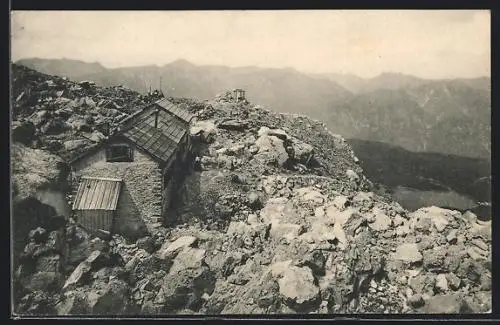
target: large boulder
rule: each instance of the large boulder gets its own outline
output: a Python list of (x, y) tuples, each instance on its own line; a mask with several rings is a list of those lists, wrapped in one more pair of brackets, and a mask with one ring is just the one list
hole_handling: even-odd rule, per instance
[(67, 262), (72, 265), (77, 265), (83, 261), (95, 250), (99, 250), (100, 247), (96, 247), (91, 241), (90, 235), (84, 229), (80, 227), (75, 225), (70, 225), (67, 230), (67, 240), (69, 244), (70, 248), (68, 253)]
[(79, 284), (89, 280), (89, 272), (92, 270), (96, 270), (101, 267), (106, 266), (109, 261), (109, 256), (101, 252), (96, 250), (90, 254), (90, 255), (86, 260), (79, 264), (66, 281), (63, 287), (65, 289)]
[(469, 232), (471, 236), (476, 238), (480, 238), (487, 242), (491, 242), (491, 235), (492, 231), (491, 224), (491, 220), (487, 222), (485, 222), (477, 223), (473, 224), (471, 229), (469, 229)]
[(59, 290), (62, 284), (63, 278), (62, 274), (57, 272), (37, 272), (22, 279), (22, 283), (25, 290), (30, 291), (39, 291), (50, 292)]
[(55, 305), (55, 310), (57, 314), (62, 316), (65, 315), (79, 315), (86, 314), (90, 313), (90, 308), (87, 302), (87, 298), (85, 292), (73, 291), (68, 293), (62, 296), (64, 297)]
[(324, 242), (331, 241), (335, 240), (336, 236), (335, 237), (335, 232), (331, 226), (320, 222), (315, 222), (317, 223), (313, 223), (308, 231), (300, 235), (300, 239), (312, 244), (313, 243), (319, 243)]
[(36, 135), (36, 129), (35, 125), (31, 122), (28, 121), (24, 122), (13, 122), (12, 125), (12, 139), (13, 141), (21, 143), (25, 145), (29, 145), (36, 138), (35, 133)]
[(84, 118), (77, 115), (75, 115), (69, 118), (66, 122), (69, 127), (75, 131), (90, 132), (91, 130), (87, 122)]
[(434, 296), (427, 300), (424, 309), (425, 313), (432, 314), (456, 314), (460, 313), (464, 310), (465, 306), (464, 301), (458, 294), (450, 294), (448, 295), (442, 295)]
[(436, 278), (432, 275), (424, 274), (420, 274), (410, 279), (409, 284), (411, 288), (412, 289), (413, 289), (415, 293), (422, 294), (428, 294), (432, 295), (434, 291), (436, 283)]
[(306, 266), (310, 268), (316, 276), (317, 275), (325, 275), (325, 269), (326, 259), (324, 254), (319, 250), (313, 250), (300, 259), (298, 265), (296, 266)]
[(249, 124), (245, 121), (239, 120), (227, 120), (218, 124), (218, 128), (227, 130), (236, 131), (243, 131), (247, 129)]
[[(244, 285), (253, 279), (255, 275), (260, 274), (262, 266), (257, 263), (253, 259), (247, 260), (246, 254), (237, 254), (234, 259), (230, 261), (229, 265), (232, 266), (236, 264), (242, 264), (244, 265), (234, 266), (234, 273), (227, 278), (228, 282), (232, 284), (239, 285)], [(224, 267), (224, 269), (228, 269), (228, 267)], [(242, 258), (240, 261), (240, 255)]]
[(47, 255), (39, 257), (36, 261), (36, 270), (39, 272), (61, 272), (62, 270), (61, 255), (57, 254), (55, 255)]
[(29, 240), (33, 241), (36, 243), (41, 243), (46, 242), (48, 238), (48, 234), (46, 230), (44, 228), (38, 227), (37, 228), (30, 231), (28, 235)]
[[(280, 129), (271, 129), (267, 127), (262, 127), (258, 130), (257, 134), (262, 141), (266, 141), (267, 137), (274, 137), (287, 143), (288, 148), (289, 146), (288, 153), (289, 157), (305, 165), (309, 164), (314, 154), (314, 148), (313, 146), (298, 139), (287, 134), (284, 130)], [(259, 147), (257, 143), (255, 144)]]
[(264, 222), (269, 223), (279, 223), (293, 220), (296, 215), (296, 211), (293, 206), (291, 202), (285, 198), (270, 198), (266, 203), (264, 207), (260, 212), (260, 216)]
[(180, 251), (188, 247), (195, 247), (198, 240), (196, 237), (192, 236), (182, 236), (177, 239), (173, 242), (160, 249), (159, 256), (160, 258), (164, 259), (168, 257), (174, 258)]
[(447, 252), (446, 248), (438, 247), (431, 250), (426, 250), (423, 255), (423, 267), (429, 271), (436, 272), (442, 272), (446, 271), (447, 266), (445, 263)]
[(210, 142), (210, 138), (211, 139), (215, 136), (216, 132), (216, 125), (211, 121), (197, 121), (191, 126), (190, 131), (190, 135), (194, 136), (196, 135), (200, 135), (203, 142)]
[(323, 204), (326, 200), (325, 196), (318, 191), (317, 189), (310, 187), (303, 187), (305, 188), (300, 188), (296, 190), (296, 192), (298, 196), (301, 201), (310, 203), (315, 204)]
[(239, 251), (229, 251), (227, 252), (220, 252), (211, 258), (209, 263), (207, 260), (207, 262), (211, 270), (216, 272), (218, 278), (226, 278), (233, 274), (234, 270), (245, 263), (248, 257), (246, 253)]
[(135, 284), (144, 279), (154, 274), (166, 274), (170, 269), (173, 263), (172, 258), (163, 259), (153, 254), (146, 257), (141, 257), (137, 255), (133, 257), (128, 261), (124, 267), (129, 273), (129, 281), (131, 284)]
[(435, 286), (438, 291), (443, 292), (447, 292), (449, 289), (448, 281), (446, 275), (447, 274), (438, 274), (436, 277), (436, 279)]
[(243, 222), (234, 221), (229, 224), (227, 231), (227, 235), (234, 239), (239, 240), (243, 240), (243, 243), (247, 243), (250, 247), (253, 243), (256, 240), (260, 241), (261, 243), (265, 241), (269, 236), (271, 225), (270, 223), (262, 223), (258, 222), (250, 224)]
[(175, 273), (182, 270), (189, 269), (198, 269), (206, 265), (205, 260), (206, 254), (206, 250), (202, 249), (190, 247), (187, 247), (180, 251), (177, 255), (170, 270), (170, 273)]
[(148, 236), (140, 238), (136, 241), (137, 248), (142, 249), (149, 253), (153, 253), (155, 249), (154, 241), (152, 237)]
[(272, 225), (270, 231), (270, 237), (278, 240), (282, 238), (287, 239), (285, 240), (291, 241), (297, 238), (305, 231), (303, 226), (291, 223), (276, 223)]
[(53, 118), (55, 119), (51, 119), (46, 123), (40, 127), (40, 130), (42, 134), (47, 135), (57, 135), (62, 133), (66, 131), (68, 128), (67, 124), (61, 119), (59, 118)]
[(428, 219), (434, 227), (438, 232), (443, 232), (450, 223), (454, 221), (455, 218), (460, 218), (462, 217), (460, 212), (452, 210), (440, 208), (435, 206), (430, 206), (432, 207), (427, 207), (421, 208), (414, 212), (410, 216), (411, 218)]
[(186, 308), (196, 310), (200, 308), (202, 301), (202, 296), (206, 294), (210, 295), (214, 290), (216, 278), (214, 274), (205, 263), (205, 250), (195, 248), (187, 247), (177, 255), (169, 272), (164, 278), (162, 287), (163, 295), (161, 301), (164, 307), (167, 312), (172, 312)]
[(123, 281), (114, 279), (108, 282), (99, 282), (87, 295), (87, 300), (92, 314), (101, 315), (122, 315), (126, 314), (128, 308), (129, 286)]
[(305, 165), (309, 164), (314, 155), (314, 147), (311, 145), (294, 138), (292, 141), (292, 145), (294, 154), (294, 159), (295, 159), (299, 162)]
[(406, 243), (398, 246), (396, 249), (395, 255), (395, 259), (398, 260), (408, 263), (417, 263), (422, 261), (423, 257), (421, 253), (419, 252), (418, 245), (413, 243)]
[(264, 160), (269, 163), (274, 164), (280, 167), (285, 167), (289, 160), (289, 155), (284, 145), (283, 140), (275, 136), (262, 135), (256, 140), (255, 145), (258, 149), (258, 152), (255, 158)]
[(249, 207), (255, 210), (261, 209), (263, 207), (262, 202), (263, 201), (261, 193), (253, 191), (254, 192), (250, 192), (247, 197)]
[(356, 210), (352, 208), (348, 208), (344, 210), (339, 210), (334, 204), (330, 205), (326, 208), (326, 214), (329, 219), (340, 226), (344, 226), (344, 225), (351, 217), (356, 211)]
[(98, 131), (94, 131), (89, 138), (92, 142), (94, 142), (98, 143), (104, 140), (107, 137), (104, 134)]
[(375, 231), (384, 231), (390, 228), (392, 224), (392, 219), (385, 214), (381, 209), (375, 208), (373, 210), (373, 222), (372, 222), (368, 224), (371, 229)]
[(315, 283), (313, 273), (309, 267), (299, 267), (292, 265), (291, 261), (287, 261), (283, 262), (279, 262), (272, 265), (269, 270), (271, 274), (277, 281), (279, 285), (279, 292), (284, 302), (291, 308), (298, 310), (305, 310), (314, 306), (319, 301), (320, 295), (319, 287)]
[(49, 119), (51, 118), (51, 113), (46, 110), (40, 110), (42, 111), (38, 111), (33, 114), (30, 119), (33, 124), (37, 127), (39, 127)]
[(342, 211), (346, 208), (349, 203), (349, 199), (345, 196), (343, 195), (339, 195), (335, 197), (332, 203), (334, 207), (340, 211)]

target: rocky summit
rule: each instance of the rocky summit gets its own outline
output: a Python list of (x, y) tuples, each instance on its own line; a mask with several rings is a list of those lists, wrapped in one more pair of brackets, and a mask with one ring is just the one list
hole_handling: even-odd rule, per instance
[[(342, 137), (328, 131), (322, 123), (300, 115), (279, 114), (245, 100), (235, 102), (230, 93), (224, 93), (211, 100), (202, 102), (185, 99), (171, 99), (188, 108), (196, 117), (189, 132), (200, 139), (194, 172), (187, 176), (182, 187), (182, 198), (176, 208), (177, 221), (168, 228), (158, 224), (147, 236), (132, 242), (116, 234), (110, 238), (91, 235), (71, 220), (63, 225), (33, 227), (34, 231), (28, 234), (15, 271), (15, 313), (22, 315), (106, 315), (235, 314), (460, 313), (485, 313), (491, 311), (491, 222), (481, 222), (470, 212), (463, 213), (436, 207), (425, 207), (410, 213), (389, 198), (373, 194), (371, 183), (364, 175), (352, 150)], [(14, 82), (15, 106), (23, 120), (15, 118), (18, 127), (32, 123), (35, 131), (27, 133), (34, 138), (24, 142), (26, 156), (33, 150), (48, 150), (50, 141), (60, 141), (52, 155), (71, 151), (77, 136), (93, 133), (98, 144), (98, 121), (115, 121), (125, 104), (131, 107), (144, 101), (136, 94), (120, 89), (108, 90), (86, 84), (78, 90), (68, 81), (18, 68), (32, 90), (23, 92)], [(17, 168), (16, 172), (23, 176), (28, 170)], [(17, 186), (29, 186), (29, 179), (25, 181)], [(66, 110), (72, 114), (63, 119)], [(81, 94), (94, 93), (95, 97)]]

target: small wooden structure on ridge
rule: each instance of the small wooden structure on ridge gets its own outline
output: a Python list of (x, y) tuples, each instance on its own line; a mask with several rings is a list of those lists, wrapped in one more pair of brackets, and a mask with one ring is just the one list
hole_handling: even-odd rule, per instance
[(233, 92), (233, 97), (237, 103), (241, 101), (245, 100), (245, 90), (241, 89), (234, 89)]

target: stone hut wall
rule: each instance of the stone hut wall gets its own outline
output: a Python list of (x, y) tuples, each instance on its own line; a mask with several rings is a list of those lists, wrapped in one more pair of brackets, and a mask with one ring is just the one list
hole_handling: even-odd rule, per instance
[(118, 204), (116, 220), (116, 231), (128, 237), (139, 237), (147, 233), (147, 229), (146, 225), (154, 222), (153, 217), (161, 216), (162, 210), (162, 174), (158, 164), (145, 153), (136, 148), (133, 149), (133, 154), (134, 160), (131, 162), (106, 162), (106, 157), (105, 148), (102, 149), (84, 158), (73, 165), (74, 176), (78, 177), (82, 176), (95, 177), (120, 178), (123, 180), (122, 188)]

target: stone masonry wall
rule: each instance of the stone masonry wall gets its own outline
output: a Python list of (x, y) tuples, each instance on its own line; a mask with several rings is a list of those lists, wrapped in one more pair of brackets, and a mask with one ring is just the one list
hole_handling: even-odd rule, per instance
[(134, 148), (134, 162), (106, 162), (105, 155), (105, 149), (100, 150), (79, 163), (74, 165), (75, 176), (103, 177), (114, 178), (121, 178), (123, 181), (117, 214), (117, 229), (121, 232), (133, 237), (142, 235), (145, 225), (141, 226), (141, 221), (147, 224), (154, 223), (153, 218), (161, 215), (162, 192), (162, 176), (158, 164), (147, 155)]

